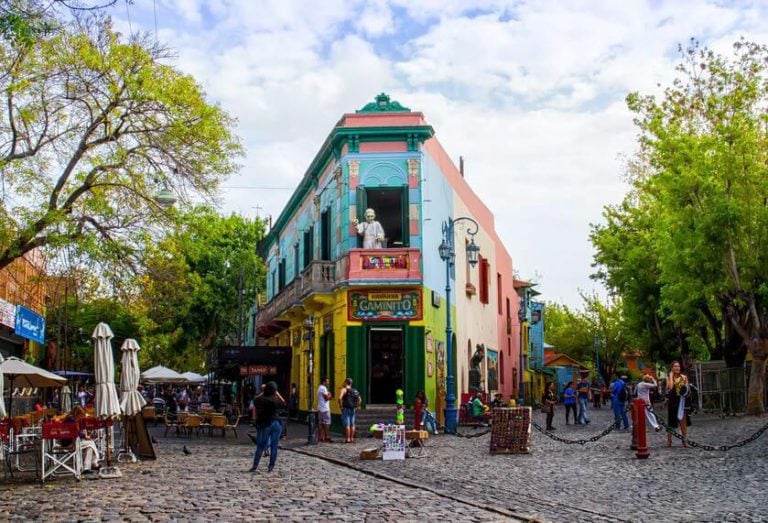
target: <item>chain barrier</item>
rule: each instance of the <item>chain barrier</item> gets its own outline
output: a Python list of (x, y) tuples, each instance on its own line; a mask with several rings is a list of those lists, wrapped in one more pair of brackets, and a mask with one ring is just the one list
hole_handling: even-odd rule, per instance
[[(720, 451), (725, 452), (735, 448), (739, 448), (747, 445), (755, 441), (764, 433), (768, 430), (768, 422), (754, 433), (745, 439), (736, 443), (728, 445), (712, 445), (699, 443), (691, 440), (681, 434), (656, 415), (657, 422), (664, 428), (667, 433), (682, 441), (685, 444), (693, 448), (697, 448), (706, 451)], [(655, 414), (651, 406), (646, 406), (646, 408)]]
[[(600, 433), (589, 438), (584, 438), (576, 440), (572, 440), (560, 437), (555, 435), (550, 432), (545, 430), (539, 425), (536, 422), (532, 421), (532, 426), (541, 433), (553, 440), (566, 444), (576, 444), (583, 445), (595, 442), (617, 429), (615, 421), (611, 422), (610, 426)], [(631, 405), (628, 404), (623, 414), (627, 414), (631, 409)]]
[(461, 438), (465, 438), (468, 439), (480, 437), (490, 433), (491, 429), (486, 430), (481, 432), (471, 433), (473, 434), (460, 433), (457, 427), (457, 430), (454, 435)]

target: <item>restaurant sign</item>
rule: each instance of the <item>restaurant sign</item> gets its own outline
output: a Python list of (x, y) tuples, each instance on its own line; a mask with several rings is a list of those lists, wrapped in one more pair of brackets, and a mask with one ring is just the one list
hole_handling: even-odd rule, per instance
[(373, 291), (350, 291), (348, 295), (348, 316), (350, 321), (368, 321), (372, 320), (387, 321), (418, 320), (422, 318), (422, 297), (421, 290), (377, 290)]
[(16, 306), (6, 300), (0, 299), (0, 323), (7, 326), (11, 328), (15, 328)]
[(272, 376), (277, 374), (277, 365), (241, 365), (239, 370), (240, 370), (240, 377), (253, 376)]
[(14, 331), (17, 335), (41, 344), (45, 343), (45, 319), (40, 315), (21, 305), (17, 305)]

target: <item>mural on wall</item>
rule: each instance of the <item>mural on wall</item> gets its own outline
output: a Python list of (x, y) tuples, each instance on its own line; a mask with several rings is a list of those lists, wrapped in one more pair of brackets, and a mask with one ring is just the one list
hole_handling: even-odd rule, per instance
[(488, 350), (486, 351), (487, 357), (487, 377), (488, 391), (498, 390), (498, 351)]

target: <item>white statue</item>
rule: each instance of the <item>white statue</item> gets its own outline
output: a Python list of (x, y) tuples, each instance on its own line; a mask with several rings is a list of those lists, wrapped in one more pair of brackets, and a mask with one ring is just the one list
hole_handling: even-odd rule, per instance
[(375, 220), (375, 211), (369, 208), (364, 212), (365, 222), (359, 223), (357, 219), (353, 220), (358, 234), (363, 236), (363, 248), (368, 249), (377, 249), (384, 248), (385, 234), (383, 228), (379, 222)]

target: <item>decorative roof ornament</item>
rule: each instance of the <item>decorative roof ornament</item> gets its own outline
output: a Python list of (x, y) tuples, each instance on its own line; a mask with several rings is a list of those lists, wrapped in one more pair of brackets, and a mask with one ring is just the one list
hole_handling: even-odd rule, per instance
[(381, 112), (411, 112), (409, 108), (402, 106), (398, 101), (392, 101), (388, 95), (384, 93), (381, 93), (375, 97), (375, 102), (367, 103), (362, 109), (355, 111), (358, 113)]

